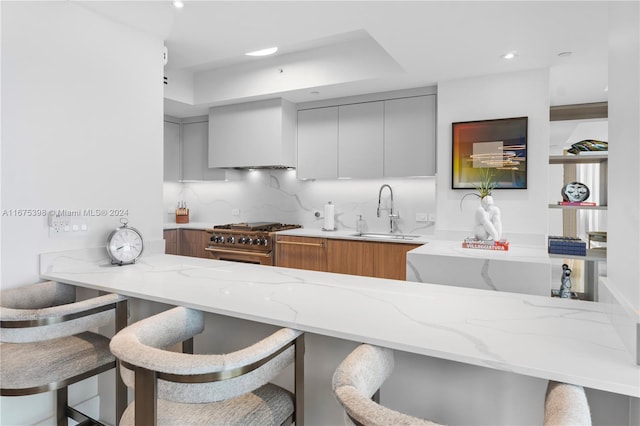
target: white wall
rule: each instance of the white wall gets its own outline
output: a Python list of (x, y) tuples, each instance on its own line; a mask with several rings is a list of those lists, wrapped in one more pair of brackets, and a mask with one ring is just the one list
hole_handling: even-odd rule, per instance
[(640, 82), (639, 78), (640, 50), (640, 4), (636, 2), (616, 2), (609, 5), (610, 34), (609, 41), (609, 144), (609, 203), (608, 260), (609, 280), (618, 290), (637, 315), (640, 309), (640, 170)]
[[(7, 213), (2, 215), (2, 288), (14, 287), (38, 280), (38, 254), (42, 252), (103, 245), (109, 230), (119, 225), (119, 217), (94, 217), (88, 219), (89, 231), (82, 237), (49, 239), (46, 218), (11, 215), (13, 209), (128, 209), (130, 223), (138, 228), (148, 240), (162, 239), (162, 123), (163, 117), (162, 40), (155, 40), (96, 15), (75, 2), (2, 2), (2, 210)], [(43, 414), (31, 409), (16, 412), (17, 400), (3, 397), (1, 424), (32, 424), (42, 419)], [(48, 394), (31, 398), (30, 406), (48, 408)], [(80, 396), (89, 397), (92, 391)]]
[(528, 149), (527, 156), (528, 190), (494, 190), (493, 196), (496, 204), (501, 210), (504, 234), (507, 239), (512, 239), (517, 234), (545, 235), (547, 231), (547, 170), (549, 147), (549, 69), (532, 70), (448, 81), (438, 83), (438, 134), (437, 221), (436, 232), (459, 231), (470, 235), (473, 227), (473, 212), (477, 205), (476, 199), (468, 196), (460, 210), (460, 199), (470, 190), (451, 190), (452, 141), (451, 126), (453, 122), (528, 116)]

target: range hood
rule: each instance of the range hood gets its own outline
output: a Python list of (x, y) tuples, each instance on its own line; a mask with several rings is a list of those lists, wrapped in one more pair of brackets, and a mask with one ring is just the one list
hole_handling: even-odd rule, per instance
[(294, 104), (281, 98), (230, 105), (209, 108), (209, 141), (208, 162), (210, 168), (255, 169), (284, 169), (295, 168), (295, 162), (296, 109)]

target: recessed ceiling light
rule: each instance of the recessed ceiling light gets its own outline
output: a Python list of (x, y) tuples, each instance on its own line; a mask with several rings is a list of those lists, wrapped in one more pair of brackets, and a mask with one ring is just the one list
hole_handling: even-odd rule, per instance
[(250, 56), (265, 56), (273, 54), (279, 49), (276, 47), (272, 47), (270, 48), (264, 49), (256, 51), (246, 53), (245, 55)]
[(573, 55), (571, 51), (562, 51), (564, 52), (559, 52), (558, 55), (560, 57), (565, 57)]
[(512, 51), (501, 55), (501, 58), (506, 60), (510, 60), (514, 59), (518, 55), (516, 51)]
[(173, 1), (173, 6), (178, 9), (182, 9), (184, 6), (184, 2), (179, 0), (175, 0), (177, 1)]

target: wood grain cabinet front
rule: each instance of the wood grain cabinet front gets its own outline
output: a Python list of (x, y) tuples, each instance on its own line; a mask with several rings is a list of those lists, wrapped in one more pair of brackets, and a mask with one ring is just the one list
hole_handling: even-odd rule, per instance
[(275, 266), (310, 270), (327, 271), (327, 240), (323, 238), (307, 237), (281, 236), (277, 236), (276, 247)]
[(163, 234), (165, 242), (165, 253), (167, 254), (178, 255), (178, 229), (171, 229), (169, 230), (164, 230)]
[(400, 243), (387, 243), (306, 237), (278, 236), (277, 245), (276, 265), (285, 267), (314, 270), (355, 275), (402, 280), (406, 280), (406, 253), (421, 245)]

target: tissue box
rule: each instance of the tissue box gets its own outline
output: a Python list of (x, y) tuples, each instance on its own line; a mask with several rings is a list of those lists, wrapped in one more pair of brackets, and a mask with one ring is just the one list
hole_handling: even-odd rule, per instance
[(580, 256), (586, 256), (586, 243), (578, 238), (558, 236), (548, 236), (548, 252), (554, 254), (560, 254)]

